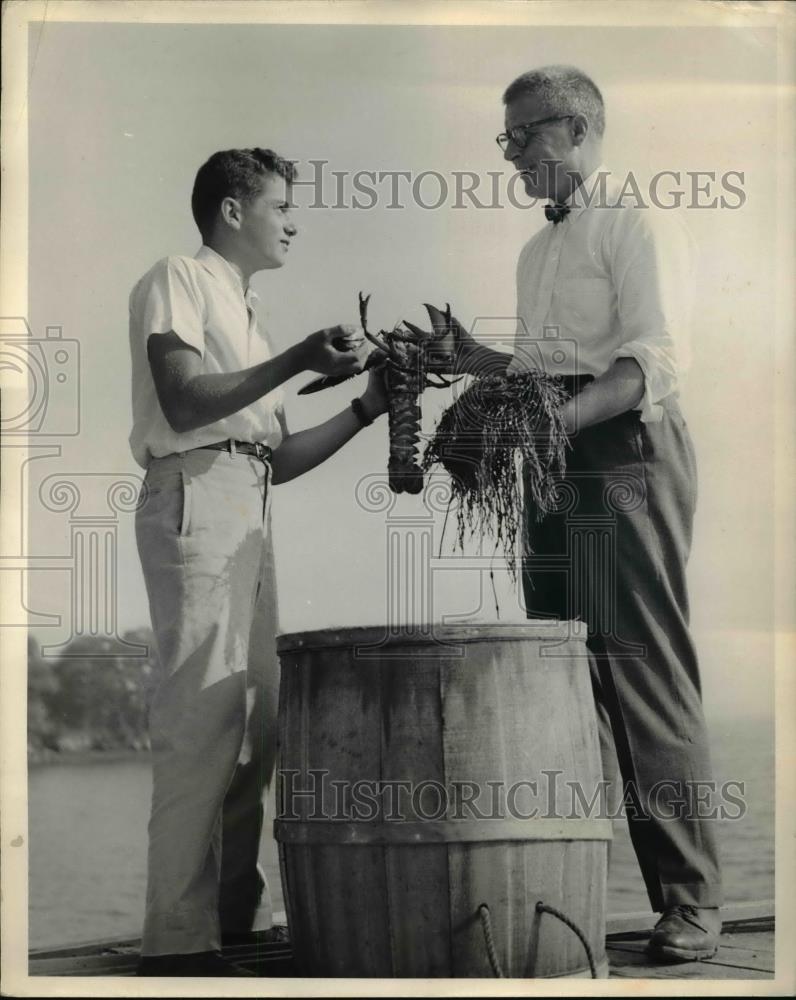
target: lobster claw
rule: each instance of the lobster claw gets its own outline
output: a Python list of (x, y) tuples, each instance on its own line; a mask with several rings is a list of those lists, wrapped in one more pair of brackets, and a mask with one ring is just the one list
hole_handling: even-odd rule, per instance
[(427, 341), (433, 339), (433, 334), (423, 330), (406, 319), (402, 320), (403, 325), (409, 329), (414, 334), (418, 341)]
[(451, 305), (447, 304), (444, 312), (430, 304), (424, 303), (434, 330), (436, 337), (451, 336), (456, 344), (468, 335), (466, 330), (462, 326), (456, 318), (452, 316), (450, 306)]
[(428, 313), (435, 335), (434, 345), (430, 352), (431, 356), (438, 355), (441, 361), (444, 355), (447, 359), (447, 364), (432, 364), (432, 370), (438, 373), (452, 373), (457, 374), (461, 372), (460, 363), (463, 356), (473, 342), (471, 335), (451, 313), (450, 305), (447, 303), (444, 311), (426, 302), (425, 307)]
[(444, 313), (429, 303), (423, 303), (426, 309), (434, 331), (437, 336), (442, 336), (448, 332), (451, 318), (449, 304), (447, 304)]
[(435, 345), (445, 341), (453, 332), (451, 323), (459, 325), (450, 315), (449, 305), (444, 313), (429, 304), (424, 304), (429, 316), (432, 326), (432, 331), (426, 331), (406, 320), (402, 322), (415, 336), (419, 340), (427, 342), (435, 342)]
[(425, 339), (425, 354), (427, 370), (436, 374), (451, 373), (455, 371), (456, 363), (457, 337), (460, 326), (451, 316), (449, 304), (444, 312), (429, 304), (425, 304), (432, 327), (431, 333), (421, 333)]
[(452, 351), (449, 347), (444, 327), (438, 335), (436, 329), (429, 332), (421, 329), (407, 320), (403, 320), (403, 324), (423, 347), (423, 368), (428, 373), (452, 372), (453, 368), (454, 357)]

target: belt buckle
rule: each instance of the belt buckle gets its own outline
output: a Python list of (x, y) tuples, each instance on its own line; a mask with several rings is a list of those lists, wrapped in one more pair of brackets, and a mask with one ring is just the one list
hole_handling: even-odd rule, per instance
[(254, 442), (254, 448), (256, 457), (260, 460), (264, 462), (265, 460), (265, 449), (264, 445), (260, 442)]

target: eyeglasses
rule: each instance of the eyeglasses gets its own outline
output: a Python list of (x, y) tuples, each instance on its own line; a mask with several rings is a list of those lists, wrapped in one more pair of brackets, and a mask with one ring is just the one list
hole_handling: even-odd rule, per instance
[(510, 140), (520, 149), (524, 149), (532, 137), (529, 131), (542, 125), (573, 118), (576, 116), (571, 115), (559, 115), (546, 118), (527, 123), (514, 126), (506, 132), (499, 134), (496, 138), (496, 142), (504, 152), (507, 148)]

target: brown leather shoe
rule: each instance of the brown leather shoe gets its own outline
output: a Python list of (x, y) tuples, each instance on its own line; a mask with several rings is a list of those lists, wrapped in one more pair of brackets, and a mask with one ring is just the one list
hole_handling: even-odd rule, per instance
[(680, 962), (705, 960), (713, 957), (718, 950), (721, 927), (721, 917), (719, 908), (700, 908), (690, 905), (681, 904), (667, 908), (655, 926), (650, 938), (647, 949), (650, 956), (660, 962)]
[(213, 977), (217, 978), (246, 977), (254, 977), (253, 973), (223, 958), (220, 953), (211, 951), (191, 954), (175, 954), (155, 956), (141, 956), (136, 975), (148, 977)]

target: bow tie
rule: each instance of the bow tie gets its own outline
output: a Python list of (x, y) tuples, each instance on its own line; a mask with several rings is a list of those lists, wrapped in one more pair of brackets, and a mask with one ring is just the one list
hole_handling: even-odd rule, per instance
[(562, 204), (557, 204), (553, 205), (545, 205), (544, 210), (547, 221), (552, 221), (554, 225), (560, 223), (568, 215), (571, 210), (570, 207)]

